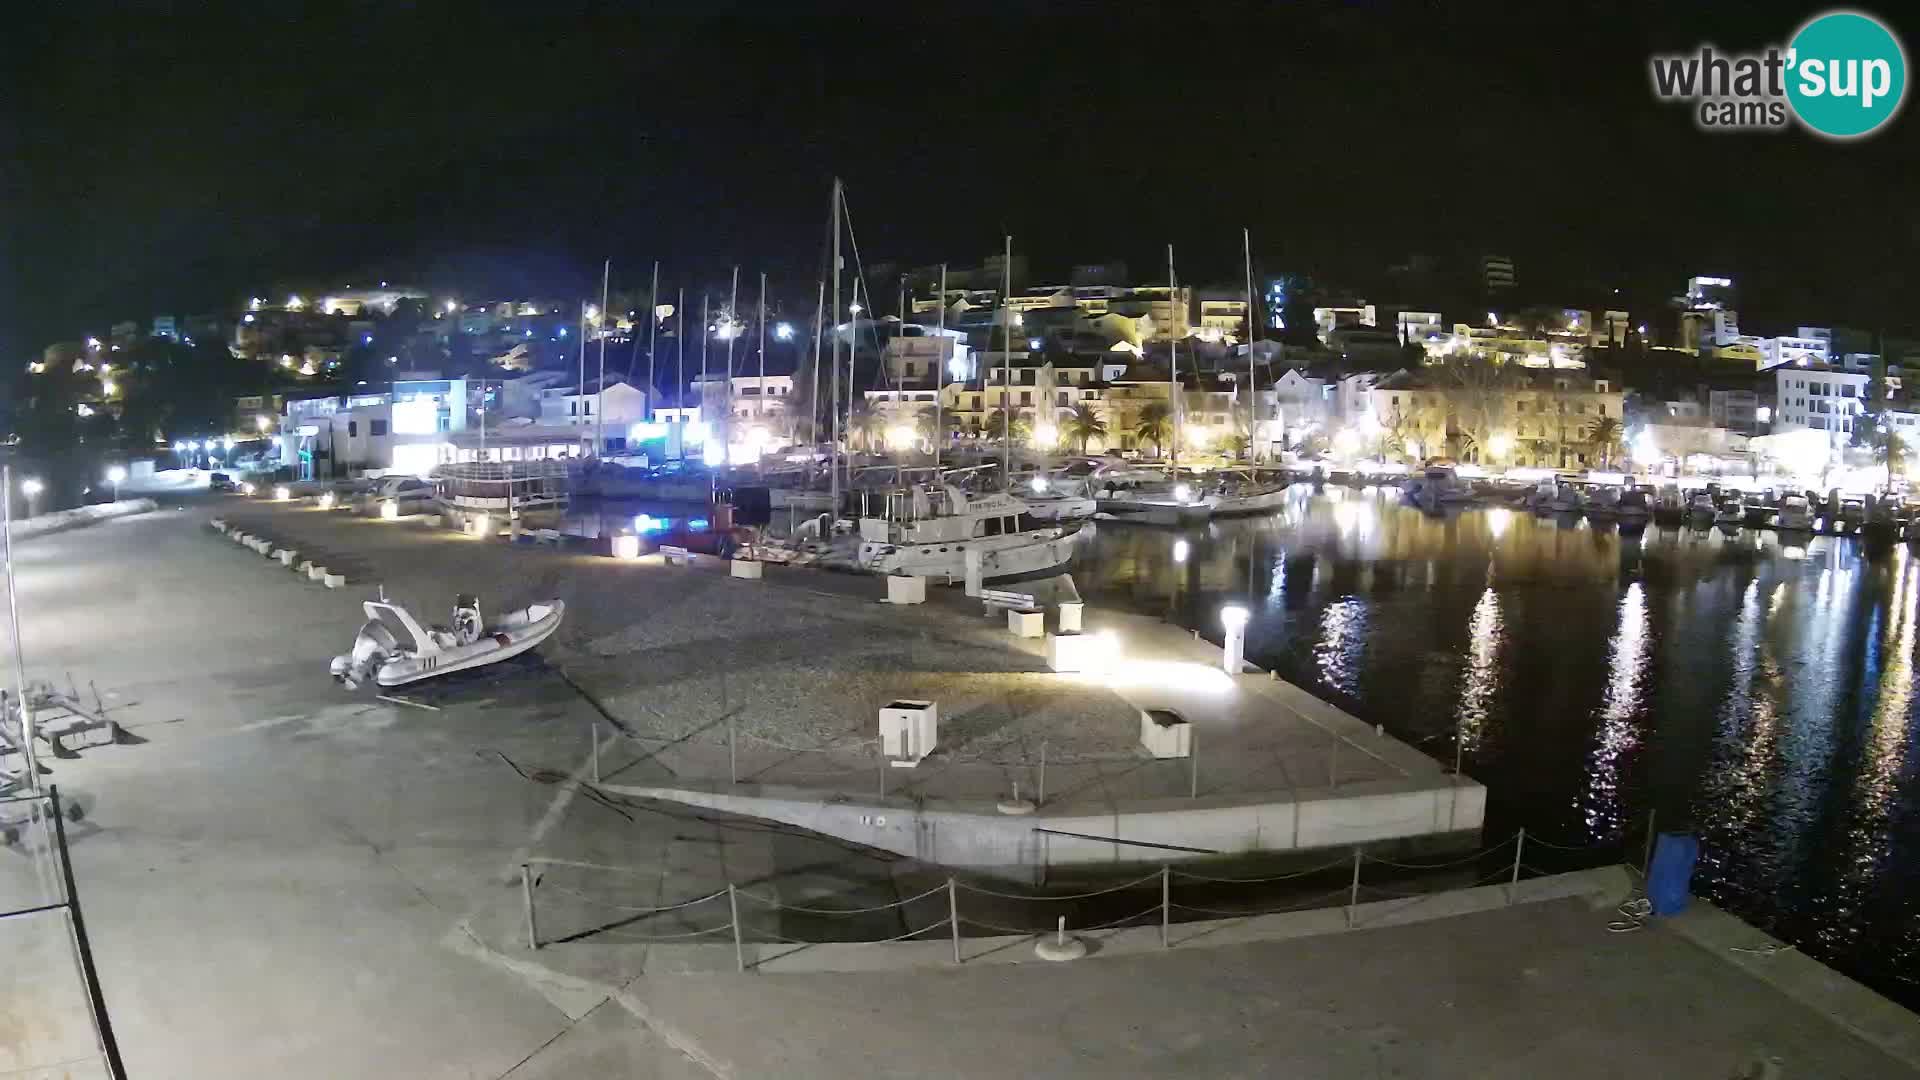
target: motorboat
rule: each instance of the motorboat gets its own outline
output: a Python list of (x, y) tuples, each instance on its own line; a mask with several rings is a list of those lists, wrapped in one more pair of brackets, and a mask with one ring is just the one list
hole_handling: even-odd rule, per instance
[(1589, 517), (1605, 519), (1611, 519), (1619, 516), (1619, 510), (1623, 496), (1620, 488), (1612, 485), (1601, 485), (1593, 491), (1586, 505), (1586, 511)]
[(1037, 474), (1028, 481), (1028, 493), (1022, 496), (1029, 512), (1036, 520), (1055, 523), (1084, 520), (1093, 516), (1099, 507), (1089, 491), (1085, 477)]
[(1810, 502), (1804, 495), (1789, 493), (1782, 497), (1775, 519), (1776, 528), (1785, 531), (1812, 531), (1815, 518)]
[(1718, 508), (1712, 495), (1704, 490), (1693, 495), (1688, 504), (1688, 511), (1691, 516), (1698, 518), (1704, 517), (1711, 520), (1717, 516)]
[(1569, 483), (1559, 482), (1548, 508), (1555, 513), (1579, 513), (1585, 509), (1587, 500), (1579, 488)]
[(1214, 507), (1201, 499), (1192, 482), (1170, 478), (1164, 471), (1122, 467), (1107, 467), (1095, 472), (1089, 481), (1095, 495), (1098, 511), (1114, 520), (1138, 524), (1176, 526), (1205, 523), (1213, 517)]
[(1037, 521), (1026, 501), (1005, 492), (971, 496), (954, 486), (946, 485), (938, 501), (925, 486), (888, 494), (885, 517), (863, 516), (859, 522), (858, 568), (878, 574), (903, 574), (956, 581), (966, 579), (968, 554), (977, 552), (984, 580), (1053, 571), (1069, 562), (1076, 551), (1076, 539), (1071, 531)]
[(1403, 496), (1409, 501), (1429, 510), (1437, 510), (1444, 506), (1462, 504), (1472, 500), (1473, 494), (1470, 485), (1460, 478), (1454, 467), (1442, 465), (1429, 465), (1408, 479), (1402, 486)]
[(1647, 489), (1643, 487), (1632, 487), (1621, 492), (1615, 511), (1618, 517), (1623, 521), (1644, 521), (1652, 515), (1652, 500)]
[(1544, 479), (1537, 482), (1525, 497), (1526, 506), (1532, 510), (1545, 512), (1550, 509), (1558, 491), (1558, 484), (1553, 479)]
[(1655, 518), (1667, 523), (1676, 523), (1687, 515), (1689, 508), (1689, 503), (1682, 489), (1676, 484), (1670, 482), (1662, 484), (1658, 489), (1653, 504), (1652, 514)]
[(1260, 480), (1250, 472), (1235, 470), (1218, 475), (1204, 486), (1199, 502), (1210, 508), (1213, 516), (1235, 516), (1265, 513), (1280, 509), (1286, 503), (1288, 484), (1283, 481), (1275, 483)]
[(1839, 503), (1838, 520), (1844, 525), (1859, 527), (1865, 523), (1867, 515), (1865, 501), (1860, 495), (1845, 495), (1840, 498)]
[(1745, 507), (1742, 497), (1737, 494), (1720, 503), (1714, 514), (1714, 520), (1717, 525), (1738, 527), (1744, 523)]
[(330, 665), (333, 678), (350, 690), (371, 678), (383, 687), (397, 686), (505, 660), (532, 649), (552, 635), (564, 616), (565, 604), (557, 598), (484, 621), (476, 596), (462, 595), (456, 598), (450, 627), (423, 627), (404, 607), (383, 599), (362, 604), (367, 620), (360, 629), (350, 652), (334, 657)]

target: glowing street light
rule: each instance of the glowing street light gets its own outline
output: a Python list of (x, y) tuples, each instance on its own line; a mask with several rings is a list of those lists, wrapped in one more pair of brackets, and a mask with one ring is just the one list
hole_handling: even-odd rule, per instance
[(124, 467), (117, 465), (108, 468), (106, 476), (109, 482), (114, 486), (114, 502), (119, 502), (119, 486), (125, 480), (127, 473)]
[(1045, 493), (1048, 489), (1049, 485), (1049, 481), (1043, 476), (1037, 475), (1032, 477), (1029, 483), (1032, 491), (1037, 494)]
[(794, 336), (794, 328), (790, 323), (784, 322), (776, 324), (775, 333), (776, 339), (784, 341), (791, 340)]
[(1498, 433), (1490, 437), (1488, 444), (1488, 450), (1491, 456), (1498, 458), (1502, 458), (1508, 455), (1513, 446), (1513, 438), (1505, 433)]
[(43, 489), (42, 481), (30, 477), (23, 480), (21, 488), (27, 499), (28, 505), (28, 517), (35, 516), (37, 497)]
[(857, 317), (864, 309), (863, 306), (857, 303), (850, 304), (848, 309), (850, 314)]
[(267, 432), (271, 425), (271, 421), (270, 417), (264, 414), (256, 415), (256, 425), (258, 430), (263, 433)]
[(1034, 426), (1032, 434), (1032, 440), (1034, 445), (1042, 447), (1051, 447), (1057, 442), (1059, 435), (1058, 428), (1051, 424), (1044, 423)]

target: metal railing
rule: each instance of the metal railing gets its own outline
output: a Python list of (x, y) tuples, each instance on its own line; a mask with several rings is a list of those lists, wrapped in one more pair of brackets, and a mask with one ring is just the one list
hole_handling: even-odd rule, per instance
[[(0, 836), (6, 848), (25, 856), (31, 863), (33, 902), (0, 913), (0, 921), (60, 917), (89, 1013), (99, 1062), (108, 1077), (121, 1080), (126, 1076), (93, 957), (68, 853), (66, 821), (79, 819), (75, 806), (63, 803), (57, 786), (50, 786), (43, 792), (17, 792), (0, 798)], [(33, 1063), (33, 1067), (55, 1068), (76, 1063), (72, 1061)]]
[[(890, 903), (851, 907), (791, 905), (734, 883), (672, 904), (628, 905), (543, 880), (542, 866), (644, 876), (658, 871), (603, 866), (557, 859), (531, 858), (520, 867), (528, 949), (562, 941), (603, 940), (644, 944), (690, 943), (705, 939), (732, 941), (737, 971), (748, 970), (746, 945), (773, 942), (805, 947), (828, 944), (882, 944), (917, 939), (944, 928), (950, 940), (953, 964), (963, 964), (963, 927), (994, 935), (1039, 936), (1072, 931), (1085, 932), (1158, 924), (1161, 949), (1175, 947), (1173, 926), (1203, 921), (1245, 919), (1312, 910), (1343, 910), (1346, 930), (1382, 925), (1439, 898), (1498, 883), (1504, 884), (1506, 907), (1517, 902), (1521, 880), (1561, 872), (1527, 863), (1528, 853), (1540, 850), (1579, 854), (1590, 865), (1599, 865), (1593, 856), (1614, 853), (1614, 846), (1551, 844), (1522, 828), (1506, 841), (1456, 857), (1424, 863), (1376, 857), (1356, 847), (1347, 855), (1305, 869), (1253, 877), (1212, 876), (1164, 865), (1135, 879), (1103, 888), (1070, 894), (1010, 892), (949, 875), (944, 883)], [(1046, 926), (1015, 926), (991, 920), (962, 904), (963, 897), (1040, 906), (1115, 897), (1136, 890), (1157, 892), (1154, 902), (1120, 917), (1068, 927), (1066, 916), (1051, 916)], [(907, 931), (885, 938), (803, 940), (749, 925), (740, 912), (743, 902), (763, 911), (823, 919), (860, 918), (898, 911)], [(542, 937), (536, 901), (545, 892), (616, 914), (607, 923), (555, 938)], [(1337, 888), (1293, 897), (1278, 905), (1248, 907), (1255, 901), (1272, 899), (1278, 886), (1344, 870), (1346, 881)], [(1443, 871), (1453, 880), (1472, 873), (1472, 880), (1437, 889), (1406, 888), (1410, 876)], [(939, 916), (916, 926), (907, 921), (909, 907), (943, 901)], [(1368, 866), (1385, 868), (1385, 879), (1365, 880)], [(645, 924), (672, 915), (674, 926), (649, 929)], [(1220, 901), (1194, 893), (1230, 894)]]

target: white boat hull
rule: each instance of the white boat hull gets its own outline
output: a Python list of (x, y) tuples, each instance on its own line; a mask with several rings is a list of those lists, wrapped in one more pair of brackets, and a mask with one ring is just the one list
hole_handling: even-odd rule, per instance
[(1283, 487), (1242, 495), (1221, 495), (1209, 496), (1203, 500), (1214, 516), (1231, 516), (1263, 513), (1283, 508), (1287, 499), (1287, 490)]
[(906, 546), (868, 542), (861, 545), (858, 565), (864, 570), (882, 575), (901, 574), (954, 581), (966, 579), (966, 552), (970, 549), (980, 551), (983, 579), (989, 580), (1040, 573), (1060, 568), (1072, 560), (1078, 545), (1074, 534), (1054, 536), (1021, 536), (975, 539), (970, 541)]
[(1176, 526), (1205, 523), (1213, 516), (1214, 510), (1208, 504), (1123, 498), (1103, 499), (1096, 500), (1098, 511), (1118, 522), (1163, 526)]
[(1027, 497), (1028, 514), (1037, 520), (1053, 522), (1079, 521), (1093, 516), (1097, 509), (1096, 499), (1082, 497), (1071, 497), (1052, 499)]

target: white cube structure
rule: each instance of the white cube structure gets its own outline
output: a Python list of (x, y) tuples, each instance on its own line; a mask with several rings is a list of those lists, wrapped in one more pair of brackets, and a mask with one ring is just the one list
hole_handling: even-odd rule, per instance
[(1071, 633), (1077, 634), (1081, 632), (1083, 628), (1082, 623), (1083, 603), (1078, 601), (1067, 601), (1059, 604), (1059, 631), (1064, 634)]
[(913, 605), (924, 604), (926, 599), (926, 579), (922, 577), (896, 574), (887, 576), (887, 603), (892, 604)]
[(1044, 633), (1044, 612), (1019, 610), (1009, 608), (1007, 612), (1007, 624), (1009, 632), (1020, 638), (1041, 638)]
[(1154, 758), (1182, 758), (1190, 756), (1192, 744), (1192, 728), (1190, 723), (1174, 710), (1142, 710), (1140, 739), (1143, 747)]
[(933, 750), (937, 742), (937, 704), (927, 700), (899, 699), (879, 709), (879, 727), (883, 752), (893, 766), (914, 767)]
[(730, 561), (730, 575), (735, 578), (758, 580), (763, 577), (763, 564), (757, 560), (735, 558)]
[(1050, 670), (1057, 672), (1083, 672), (1100, 670), (1107, 665), (1106, 651), (1109, 641), (1099, 635), (1069, 634), (1047, 634), (1046, 639), (1046, 658)]

